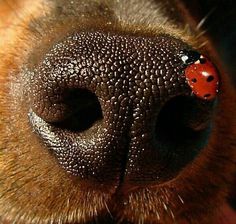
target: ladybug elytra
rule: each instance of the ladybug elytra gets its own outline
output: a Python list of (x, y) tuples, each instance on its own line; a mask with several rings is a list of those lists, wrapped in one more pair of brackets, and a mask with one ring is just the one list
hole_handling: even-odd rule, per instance
[(219, 76), (217, 71), (215, 67), (211, 61), (207, 58), (197, 52), (193, 51), (189, 51), (188, 53), (184, 53), (181, 57), (182, 61), (186, 64), (185, 74), (188, 84), (191, 88), (193, 93), (198, 97), (205, 100), (211, 100), (215, 98), (219, 90)]

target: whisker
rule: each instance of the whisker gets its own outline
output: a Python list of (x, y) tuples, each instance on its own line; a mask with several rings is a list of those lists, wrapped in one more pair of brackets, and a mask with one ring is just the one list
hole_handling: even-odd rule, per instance
[(107, 211), (111, 218), (114, 219), (114, 218), (106, 202), (104, 204)]
[(196, 39), (198, 39), (207, 33), (207, 30), (202, 30), (198, 35), (197, 33)]
[(200, 48), (202, 48), (207, 45), (208, 41), (206, 41), (202, 43), (199, 47)]
[(210, 16), (216, 9), (216, 7), (212, 8), (207, 14), (207, 15), (202, 18), (196, 27), (197, 30), (200, 30), (205, 23), (206, 21)]

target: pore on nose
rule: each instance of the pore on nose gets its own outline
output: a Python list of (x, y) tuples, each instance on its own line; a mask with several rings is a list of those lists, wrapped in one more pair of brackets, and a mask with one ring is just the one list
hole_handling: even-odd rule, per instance
[(132, 35), (119, 35), (115, 33), (104, 33), (96, 31), (76, 33), (67, 37), (52, 47), (32, 74), (30, 85), (30, 100), (31, 104), (30, 121), (36, 132), (56, 157), (60, 165), (68, 172), (83, 179), (96, 179), (96, 181), (126, 181), (145, 183), (143, 182), (163, 181), (173, 177), (185, 166), (192, 161), (207, 142), (214, 105), (214, 100), (208, 101), (198, 98), (193, 94), (185, 75), (186, 63), (183, 59), (183, 52), (188, 52), (188, 64), (194, 63), (200, 56), (181, 40), (165, 35), (143, 37)]

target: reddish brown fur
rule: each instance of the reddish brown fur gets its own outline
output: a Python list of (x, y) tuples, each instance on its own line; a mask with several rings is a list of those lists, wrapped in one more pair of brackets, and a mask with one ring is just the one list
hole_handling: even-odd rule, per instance
[[(34, 19), (41, 18), (41, 13), (48, 10), (50, 14), (50, 5), (42, 6), (39, 1), (32, 1), (24, 0), (25, 4), (21, 1), (2, 1), (0, 7), (0, 18), (4, 18), (1, 23), (0, 38), (0, 152), (0, 223), (13, 223), (16, 219), (17, 223), (46, 223), (50, 220), (66, 222), (84, 222), (95, 216), (106, 212), (107, 206), (112, 208), (119, 218), (137, 223), (173, 223), (175, 219), (177, 223), (216, 223), (216, 214), (220, 211), (220, 207), (225, 200), (235, 167), (236, 153), (236, 118), (234, 114), (236, 109), (236, 103), (235, 91), (231, 85), (229, 79), (209, 42), (202, 50), (220, 67), (222, 83), (219, 99), (220, 104), (216, 114), (214, 130), (208, 145), (192, 164), (188, 165), (176, 178), (169, 182), (156, 186), (130, 189), (122, 194), (113, 196), (114, 189), (110, 189), (108, 185), (103, 188), (85, 182), (81, 183), (62, 171), (56, 161), (47, 151), (32, 131), (29, 125), (27, 116), (27, 101), (22, 93), (22, 87), (21, 66), (28, 63), (29, 58), (37, 58), (29, 65), (35, 64), (47, 49), (51, 45), (56, 41), (58, 36), (62, 36), (72, 30), (68, 30), (66, 24), (76, 22), (71, 18), (66, 19), (63, 24), (55, 24), (54, 32), (50, 32), (50, 28), (41, 35), (29, 29), (29, 23)], [(187, 37), (183, 37), (184, 31), (170, 27), (150, 28), (151, 35), (164, 31), (187, 41), (197, 48), (199, 44), (205, 41), (206, 37), (195, 40), (195, 31), (192, 33), (187, 30)], [(143, 32), (144, 28), (138, 31), (136, 26), (125, 28), (122, 23), (119, 29), (126, 29), (131, 32)], [(41, 49), (39, 53), (33, 49)], [(105, 29), (104, 24), (99, 27)], [(157, 219), (157, 211), (160, 219)], [(18, 9), (11, 8), (10, 5)]]

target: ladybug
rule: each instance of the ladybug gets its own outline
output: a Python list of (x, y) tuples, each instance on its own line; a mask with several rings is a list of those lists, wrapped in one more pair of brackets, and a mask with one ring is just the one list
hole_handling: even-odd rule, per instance
[(194, 94), (198, 97), (205, 100), (213, 100), (216, 96), (219, 90), (219, 76), (216, 68), (210, 60), (197, 52), (193, 51), (184, 51), (186, 52), (182, 52), (181, 59), (184, 63), (185, 67), (185, 76), (188, 84), (191, 88), (193, 93)]

